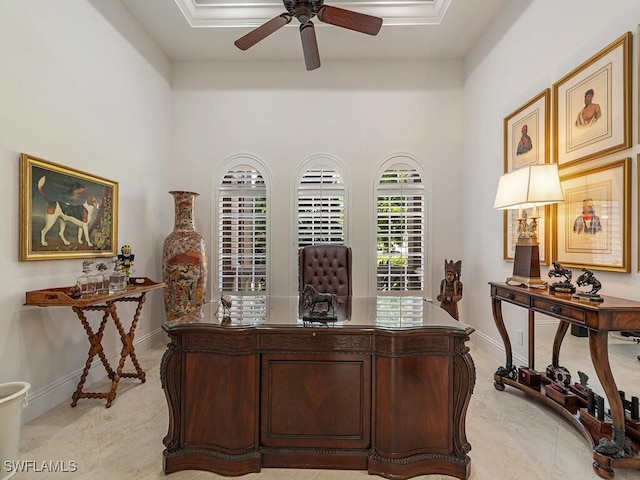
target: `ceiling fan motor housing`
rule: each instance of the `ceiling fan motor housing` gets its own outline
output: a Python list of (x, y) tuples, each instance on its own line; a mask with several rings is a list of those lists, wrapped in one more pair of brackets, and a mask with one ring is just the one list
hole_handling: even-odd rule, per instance
[(314, 16), (315, 16), (323, 5), (324, 0), (284, 0), (283, 3), (289, 14), (297, 18), (301, 24), (306, 24)]

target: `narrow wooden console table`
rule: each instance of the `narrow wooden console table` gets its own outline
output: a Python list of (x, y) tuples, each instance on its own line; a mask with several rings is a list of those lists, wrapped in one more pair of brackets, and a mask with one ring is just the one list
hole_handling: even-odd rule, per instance
[[(70, 298), (69, 293), (70, 287), (61, 287), (27, 292), (25, 305), (30, 305), (43, 307), (56, 306), (64, 306), (71, 307), (78, 317), (86, 332), (90, 345), (87, 359), (77, 388), (72, 397), (71, 407), (75, 407), (79, 398), (107, 399), (106, 407), (109, 408), (116, 396), (116, 390), (120, 378), (138, 378), (143, 384), (146, 380), (145, 375), (136, 357), (133, 343), (135, 331), (147, 292), (164, 287), (164, 283), (156, 283), (145, 277), (131, 277), (125, 291), (120, 292), (86, 295), (79, 298)], [(120, 336), (122, 345), (119, 362), (115, 372), (111, 366), (105, 354), (101, 343), (108, 318), (112, 318)], [(86, 392), (82, 390), (93, 360), (96, 355), (100, 358), (109, 378), (112, 382), (110, 392)], [(136, 302), (137, 307), (129, 329), (126, 332), (117, 313), (116, 305), (119, 302)], [(102, 319), (97, 330), (93, 330), (85, 314), (89, 311), (97, 311), (104, 312)], [(122, 371), (127, 357), (131, 357), (136, 373), (126, 373)]]
[[(593, 468), (600, 477), (609, 479), (614, 478), (614, 467), (640, 469), (640, 457), (637, 453), (640, 443), (635, 430), (633, 438), (628, 437), (632, 430), (626, 427), (625, 410), (610, 367), (608, 352), (608, 331), (640, 331), (640, 302), (602, 295), (603, 302), (573, 299), (571, 294), (550, 292), (546, 289), (534, 288), (490, 282), (493, 314), (494, 320), (504, 343), (506, 354), (506, 365), (497, 370), (494, 376), (494, 387), (502, 391), (508, 385), (519, 389), (558, 412), (580, 431), (593, 448)], [(513, 362), (511, 344), (502, 313), (502, 301), (528, 309), (529, 341), (528, 345), (529, 367), (534, 369), (534, 313), (538, 312), (560, 319), (554, 340), (552, 354), (552, 365), (558, 368), (561, 344), (570, 325), (579, 325), (588, 329), (590, 356), (595, 370), (607, 398), (610, 409), (610, 433), (600, 433), (564, 406), (545, 394), (543, 386), (552, 382), (542, 371), (542, 384), (536, 388), (521, 382)]]
[(473, 329), (452, 319), (443, 309), (421, 299), (395, 298), (387, 303), (371, 298), (353, 298), (351, 317), (329, 324), (302, 322), (297, 315), (298, 300), (294, 297), (265, 297), (253, 300), (233, 300), (239, 312), (218, 320), (213, 303), (163, 326), (171, 340), (161, 362), (161, 379), (169, 410), (169, 430), (164, 440), (163, 467), (166, 474), (187, 469), (204, 470), (227, 476), (242, 475), (270, 467), (356, 469), (396, 480), (427, 474), (444, 474), (466, 479), (470, 476), (469, 444), (465, 432), (466, 413), (475, 381), (475, 367), (465, 343)]

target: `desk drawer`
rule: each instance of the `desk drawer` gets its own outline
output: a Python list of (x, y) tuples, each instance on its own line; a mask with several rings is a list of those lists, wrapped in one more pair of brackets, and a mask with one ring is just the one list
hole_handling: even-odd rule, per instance
[(572, 322), (584, 325), (586, 322), (586, 314), (585, 310), (573, 307), (563, 304), (557, 302), (534, 298), (532, 306), (534, 310), (544, 313), (552, 315), (558, 318), (562, 318)]
[(529, 295), (525, 293), (518, 292), (511, 289), (504, 288), (497, 286), (494, 289), (494, 298), (516, 304), (526, 307), (529, 307)]

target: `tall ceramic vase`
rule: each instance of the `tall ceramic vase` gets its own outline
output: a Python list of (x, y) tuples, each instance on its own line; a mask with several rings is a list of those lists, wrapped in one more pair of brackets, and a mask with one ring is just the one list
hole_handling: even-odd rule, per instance
[(164, 241), (162, 257), (162, 273), (163, 281), (166, 285), (165, 292), (165, 309), (169, 320), (179, 318), (204, 304), (207, 279), (207, 271), (206, 252), (204, 239), (195, 229), (194, 215), (195, 199), (198, 193), (183, 191), (171, 191), (175, 202), (175, 221), (174, 230)]

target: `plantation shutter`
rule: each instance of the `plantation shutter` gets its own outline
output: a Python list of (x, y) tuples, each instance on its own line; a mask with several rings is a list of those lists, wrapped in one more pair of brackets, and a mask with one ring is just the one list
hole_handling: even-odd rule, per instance
[(255, 292), (267, 290), (266, 279), (266, 225), (267, 217), (266, 188), (262, 175), (256, 170), (247, 166), (239, 166), (229, 170), (224, 177), (220, 186), (218, 208), (218, 273), (219, 291), (224, 292)]
[(398, 169), (387, 169), (383, 174), (377, 189), (377, 287), (378, 291), (423, 291), (425, 241), (424, 214), (424, 187), (419, 174), (413, 169)]
[(343, 183), (339, 174), (331, 169), (321, 167), (308, 170), (302, 178), (298, 188), (298, 243), (299, 247), (322, 243), (334, 243), (345, 244), (344, 223), (344, 216), (345, 192)]

